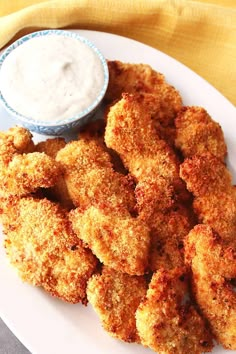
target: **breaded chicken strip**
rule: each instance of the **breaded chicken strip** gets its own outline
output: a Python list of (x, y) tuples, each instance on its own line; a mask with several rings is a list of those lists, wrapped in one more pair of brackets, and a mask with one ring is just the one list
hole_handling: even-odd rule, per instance
[(0, 192), (0, 198), (6, 198), (12, 195), (22, 196), (34, 192), (41, 187), (47, 188), (55, 184), (58, 176), (61, 172), (58, 164), (51, 158), (45, 154), (36, 152), (28, 153), (24, 153), (24, 152), (32, 149), (32, 145), (31, 134), (24, 128), (15, 127), (8, 131), (0, 134), (0, 183), (1, 187)]
[(117, 208), (126, 213), (126, 210), (133, 211), (135, 205), (135, 201), (133, 189), (128, 178), (114, 171), (112, 165), (110, 156), (103, 148), (100, 143), (94, 140), (82, 139), (75, 141), (69, 143), (62, 149), (58, 153), (56, 159), (62, 166), (64, 170), (64, 177), (68, 190), (70, 196), (75, 206), (79, 206), (83, 208), (93, 205), (103, 204), (104, 207), (111, 208)]
[(210, 225), (224, 240), (226, 242), (236, 245), (236, 241), (235, 237), (236, 233), (236, 201), (235, 188), (231, 185), (232, 178), (230, 173), (224, 163), (216, 157), (209, 153), (206, 153), (201, 155), (196, 155), (184, 161), (180, 168), (180, 175), (185, 180), (188, 190), (192, 192), (195, 197), (193, 204), (193, 207), (199, 221)]
[(236, 196), (232, 193), (217, 192), (217, 193), (212, 194), (201, 197), (196, 198), (193, 203), (194, 210), (196, 214), (200, 223), (208, 224), (223, 238), (225, 242), (234, 243), (236, 246)]
[(161, 176), (172, 181), (179, 178), (178, 171), (178, 162), (176, 156), (166, 142), (158, 137), (153, 124), (150, 113), (145, 108), (143, 94), (123, 94), (122, 99), (113, 106), (111, 108), (107, 117), (107, 123), (105, 135), (105, 139), (106, 145), (116, 151), (120, 156), (125, 166), (130, 172), (139, 182), (145, 178), (151, 176), (154, 180)]
[(97, 264), (97, 260), (90, 250), (83, 248), (81, 242), (73, 232), (66, 211), (59, 206), (46, 199), (34, 199), (31, 197), (27, 197), (20, 199), (12, 196), (4, 205), (2, 218), (3, 224), (3, 231), (5, 235), (5, 246), (7, 255), (12, 265), (16, 267), (21, 278), (25, 281), (31, 284), (42, 287), (52, 295), (60, 298), (68, 302), (74, 303), (81, 302), (86, 303), (86, 283), (94, 271)]
[(95, 275), (89, 280), (87, 288), (87, 294), (88, 300), (92, 305), (100, 318), (103, 328), (112, 336), (127, 342), (139, 342), (140, 340), (137, 333), (135, 315), (136, 310), (142, 299), (146, 295), (147, 287), (147, 282), (143, 276), (131, 276), (127, 274), (120, 273), (110, 268), (104, 267), (101, 275)]
[(197, 225), (189, 234), (185, 242), (185, 252), (186, 262), (192, 267), (192, 285), (194, 296), (201, 311), (208, 321), (212, 331), (218, 342), (222, 344), (224, 348), (234, 350), (236, 349), (236, 294), (229, 280), (236, 277), (236, 250), (230, 247), (225, 247), (224, 243), (220, 237), (207, 225)]
[(116, 270), (122, 272), (132, 275), (142, 275), (147, 272), (148, 266), (148, 260), (150, 240), (149, 229), (146, 224), (137, 218), (132, 218), (127, 211), (127, 214), (116, 213), (112, 210), (107, 210), (101, 207), (90, 206), (87, 210), (83, 211), (78, 208), (70, 212), (70, 218), (74, 230), (79, 238), (83, 240), (86, 246), (88, 246), (96, 256), (103, 264)]
[(188, 215), (184, 214), (181, 209), (179, 210), (172, 210), (164, 213), (162, 212), (158, 212), (154, 213), (152, 218), (147, 223), (151, 230), (151, 243), (149, 260), (150, 264), (149, 264), (151, 271), (155, 272), (157, 270), (161, 268), (170, 269), (183, 266), (184, 264), (183, 242), (188, 233), (191, 229), (193, 225)]
[[(69, 210), (73, 208), (73, 203), (70, 197), (64, 177), (64, 171), (62, 166), (61, 165), (62, 174), (58, 178), (56, 183), (53, 187), (49, 188), (46, 190), (46, 194), (49, 198), (54, 200), (59, 201), (62, 206)], [(51, 138), (53, 139), (48, 139), (39, 143), (35, 146), (36, 151), (43, 152), (54, 159), (56, 158), (57, 154), (60, 150), (66, 146), (66, 142), (64, 138)]]
[(123, 164), (118, 154), (113, 150), (108, 148), (105, 144), (104, 138), (106, 123), (105, 119), (98, 119), (100, 120), (93, 121), (85, 125), (80, 131), (78, 137), (79, 139), (88, 140), (95, 140), (96, 142), (101, 144), (103, 149), (110, 155), (111, 160), (114, 170), (125, 175), (127, 174), (127, 170), (125, 169)]
[(232, 189), (232, 177), (229, 171), (224, 163), (216, 157), (210, 153), (206, 152), (199, 155), (194, 155), (193, 157), (185, 159), (185, 161), (181, 164), (180, 169), (180, 177), (186, 182), (187, 188), (196, 197), (201, 197), (210, 194), (214, 194), (220, 192), (231, 193)]
[(151, 103), (157, 113), (157, 121), (164, 123), (165, 126), (170, 124), (174, 119), (182, 104), (182, 100), (180, 95), (177, 90), (166, 82), (164, 76), (152, 69), (149, 65), (141, 64), (137, 64), (123, 63), (119, 61), (108, 61), (109, 75), (109, 83), (105, 98), (109, 102), (119, 99), (121, 99), (121, 95), (126, 92), (131, 94), (140, 93), (149, 93), (154, 95), (158, 104), (157, 110), (155, 104)]
[(151, 230), (151, 243), (149, 264), (151, 271), (155, 271), (163, 267), (169, 269), (182, 266), (184, 265), (183, 248), (183, 242), (184, 238), (188, 233), (194, 224), (192, 221), (188, 211), (176, 203), (173, 187), (164, 178), (160, 178), (155, 181), (144, 180), (137, 185), (135, 192), (137, 200), (137, 207), (139, 218), (147, 223)]
[(149, 347), (157, 353), (170, 354), (195, 354), (199, 354), (203, 352), (210, 352), (213, 347), (211, 335), (207, 329), (204, 321), (191, 304), (184, 299), (188, 290), (186, 275), (186, 270), (183, 268), (177, 268), (170, 271), (161, 269), (153, 275), (146, 297), (139, 306), (136, 313), (136, 323), (142, 344)]
[(204, 108), (200, 107), (196, 107), (183, 107), (179, 112), (175, 120), (176, 130), (176, 139), (175, 141), (176, 147), (180, 149), (184, 157), (190, 157), (194, 155), (204, 153), (208, 151), (223, 161), (226, 155), (227, 151), (226, 142), (225, 144), (223, 132), (219, 124), (213, 120)]
[[(183, 256), (180, 251), (183, 235), (188, 233), (191, 227), (187, 217), (179, 216), (180, 221), (176, 233), (172, 227), (165, 226), (173, 223), (173, 220), (179, 218), (177, 214), (170, 212), (174, 208), (177, 201), (175, 197), (176, 191), (180, 196), (185, 189), (184, 195), (188, 194), (183, 183), (179, 177), (179, 163), (177, 157), (167, 143), (159, 138), (154, 127), (150, 112), (146, 107), (145, 95), (141, 94), (124, 94), (122, 99), (111, 108), (107, 118), (107, 125), (105, 135), (105, 143), (119, 153), (126, 167), (135, 178), (137, 182), (136, 190), (135, 190), (137, 201), (137, 210), (141, 219), (150, 227), (151, 233), (150, 267), (154, 272), (160, 265), (168, 268), (183, 265)], [(180, 231), (182, 225), (184, 230)]]

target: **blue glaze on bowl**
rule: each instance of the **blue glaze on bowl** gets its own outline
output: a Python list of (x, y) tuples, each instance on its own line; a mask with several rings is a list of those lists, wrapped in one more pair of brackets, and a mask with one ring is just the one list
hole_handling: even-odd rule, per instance
[(99, 94), (92, 104), (87, 108), (76, 115), (70, 118), (65, 119), (51, 122), (39, 120), (36, 120), (31, 117), (27, 117), (19, 113), (12, 108), (7, 102), (0, 91), (0, 100), (4, 107), (11, 115), (17, 121), (30, 130), (36, 132), (40, 134), (49, 135), (61, 135), (65, 132), (78, 129), (89, 122), (99, 107), (106, 92), (108, 84), (109, 78), (109, 73), (107, 64), (106, 60), (100, 51), (96, 48), (94, 44), (84, 37), (80, 35), (70, 31), (60, 30), (41, 30), (43, 31), (38, 31), (25, 36), (19, 39), (9, 46), (3, 53), (0, 58), (0, 71), (4, 61), (9, 54), (15, 49), (27, 41), (32, 39), (36, 37), (54, 35), (70, 37), (76, 39), (90, 47), (96, 54), (99, 58), (102, 64), (104, 76), (104, 83), (102, 88)]

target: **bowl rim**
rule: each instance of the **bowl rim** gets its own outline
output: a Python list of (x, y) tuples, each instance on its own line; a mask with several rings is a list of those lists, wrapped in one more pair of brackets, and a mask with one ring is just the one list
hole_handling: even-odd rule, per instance
[(81, 119), (89, 114), (95, 110), (99, 105), (104, 97), (108, 86), (109, 78), (109, 72), (108, 68), (107, 61), (104, 56), (101, 52), (90, 40), (83, 36), (75, 32), (69, 30), (53, 29), (47, 29), (33, 32), (22, 37), (13, 42), (10, 46), (8, 46), (0, 56), (0, 71), (4, 61), (11, 52), (15, 49), (29, 40), (38, 37), (53, 35), (63, 36), (76, 39), (83, 43), (92, 49), (98, 57), (102, 65), (104, 77), (104, 82), (102, 87), (99, 93), (94, 101), (85, 109), (79, 113), (69, 118), (50, 121), (37, 120), (31, 117), (28, 117), (18, 112), (11, 107), (5, 99), (0, 89), (0, 101), (7, 111), (17, 120), (25, 123), (30, 124), (37, 126), (59, 127), (66, 124), (70, 124)]

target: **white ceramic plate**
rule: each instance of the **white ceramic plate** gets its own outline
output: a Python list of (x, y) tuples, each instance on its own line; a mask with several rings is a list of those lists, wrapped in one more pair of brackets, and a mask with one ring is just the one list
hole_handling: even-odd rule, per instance
[[(22, 283), (15, 271), (7, 262), (2, 244), (0, 250), (0, 316), (14, 333), (33, 354), (106, 354), (151, 354), (152, 351), (135, 344), (127, 344), (111, 338), (101, 327), (98, 318), (90, 306), (72, 305), (63, 302), (51, 297), (42, 290)], [(155, 69), (165, 74), (167, 81), (176, 87), (180, 92), (186, 105), (199, 105), (205, 107), (213, 118), (220, 123), (224, 131), (229, 153), (228, 164), (236, 183), (236, 108), (215, 89), (200, 77), (183, 65), (159, 51), (138, 42), (122, 37), (106, 33), (80, 30), (78, 32), (92, 41), (108, 59), (115, 59), (127, 62), (148, 63)], [(0, 106), (0, 130), (5, 130), (14, 124), (4, 110)], [(236, 353), (236, 351), (227, 351), (218, 346), (214, 349), (213, 353)], [(36, 136), (36, 141), (43, 137)], [(0, 237), (2, 242), (2, 233)]]

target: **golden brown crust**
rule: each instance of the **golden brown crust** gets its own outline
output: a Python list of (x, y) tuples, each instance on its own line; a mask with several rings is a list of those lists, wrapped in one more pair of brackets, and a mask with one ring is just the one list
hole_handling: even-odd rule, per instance
[(32, 136), (31, 132), (27, 129), (19, 126), (15, 126), (8, 129), (8, 130), (4, 132), (0, 132), (0, 139), (3, 140), (10, 140), (18, 153), (26, 153), (33, 152), (35, 148), (34, 144), (32, 140)]
[(232, 189), (231, 184), (232, 178), (230, 173), (227, 169), (224, 163), (216, 157), (210, 153), (206, 152), (199, 155), (194, 155), (193, 157), (185, 159), (185, 161), (181, 164), (180, 169), (180, 175), (182, 179), (186, 182), (187, 188), (195, 197), (199, 197), (213, 193), (218, 192), (226, 192)]
[(52, 159), (44, 153), (32, 152), (34, 153), (24, 154), (22, 155), (18, 154), (14, 154), (11, 160), (6, 167), (1, 165), (0, 176), (0, 182), (1, 186), (0, 197), (7, 197), (12, 195), (21, 196), (34, 192), (40, 187), (45, 188), (53, 186), (56, 182), (61, 173), (59, 165)]
[(3, 223), (3, 230), (5, 234), (5, 246), (8, 257), (12, 265), (17, 268), (19, 274), (23, 280), (37, 286), (41, 286), (51, 294), (71, 303), (82, 302), (86, 303), (86, 283), (94, 271), (97, 264), (97, 259), (92, 254), (90, 250), (84, 248), (79, 240), (72, 230), (66, 211), (59, 206), (45, 199), (35, 199), (28, 197), (19, 199), (12, 196), (5, 204), (2, 217)]
[(123, 94), (123, 98), (111, 108), (107, 118), (107, 123), (105, 135), (105, 139), (106, 145), (116, 151), (120, 156), (125, 166), (134, 177), (139, 181), (151, 175), (154, 179), (158, 176), (173, 180), (179, 177), (178, 172), (178, 163), (175, 155), (165, 141), (160, 139), (156, 132), (149, 112), (147, 112), (143, 103), (145, 97), (141, 94)]
[(213, 194), (201, 197), (195, 199), (193, 205), (195, 212), (198, 216), (198, 219), (200, 223), (208, 224), (210, 226), (223, 238), (225, 242), (234, 243), (236, 246), (236, 199), (235, 195), (227, 193), (222, 192), (218, 192)]
[(35, 151), (39, 152), (43, 152), (47, 154), (49, 156), (55, 159), (58, 152), (60, 150), (65, 147), (66, 143), (65, 139), (60, 137), (58, 138), (54, 138), (48, 139), (44, 141), (38, 143), (35, 147)]
[(152, 278), (146, 297), (139, 306), (136, 313), (136, 325), (143, 345), (148, 346), (156, 352), (172, 354), (179, 353), (183, 354), (194, 353), (210, 352), (213, 347), (212, 339), (210, 334), (206, 327), (204, 321), (191, 304), (185, 301), (185, 296), (188, 288), (187, 284), (186, 269), (182, 268), (177, 268), (170, 271), (162, 269), (155, 273)]
[[(62, 174), (58, 178), (56, 183), (53, 187), (49, 188), (45, 191), (46, 196), (53, 200), (60, 202), (62, 206), (69, 210), (73, 208), (73, 203), (70, 197), (64, 177), (64, 171), (63, 166), (61, 166)], [(48, 139), (37, 144), (35, 148), (39, 152), (43, 152), (54, 159), (56, 159), (57, 153), (66, 146), (66, 142), (64, 138), (51, 138), (53, 139)]]
[(164, 76), (161, 74), (154, 71), (149, 65), (143, 64), (137, 64), (123, 63), (120, 61), (108, 61), (109, 77), (109, 83), (107, 91), (105, 97), (106, 100), (110, 102), (121, 98), (122, 93), (126, 92), (130, 93), (141, 92), (150, 92), (156, 84), (160, 84), (164, 82)]
[(127, 342), (140, 342), (139, 337), (137, 333), (135, 315), (136, 310), (142, 299), (146, 295), (147, 286), (146, 279), (142, 276), (131, 276), (127, 274), (121, 273), (107, 267), (103, 267), (102, 275), (95, 275), (89, 280), (87, 290), (88, 301), (90, 302), (97, 313), (105, 330), (112, 336)]
[(114, 171), (112, 165), (110, 156), (96, 140), (79, 139), (81, 140), (68, 143), (65, 148), (64, 148), (58, 152), (56, 159), (62, 166), (64, 170), (64, 177), (68, 190), (70, 196), (75, 206), (79, 206), (84, 209), (88, 206), (102, 204), (108, 208), (117, 208), (121, 210), (126, 209), (132, 212), (135, 205), (135, 201), (133, 189), (128, 178)]
[(35, 148), (32, 139), (32, 135), (27, 129), (19, 127), (14, 127), (5, 132), (0, 132), (0, 183), (1, 187), (0, 192), (0, 198), (6, 198), (13, 195), (22, 196), (34, 192), (40, 187), (47, 188), (54, 185), (58, 177), (61, 173), (59, 166), (55, 161), (44, 153), (34, 152), (27, 153)]
[(218, 342), (222, 344), (224, 348), (234, 350), (236, 349), (236, 294), (229, 280), (236, 277), (236, 250), (231, 247), (225, 246), (223, 240), (207, 225), (197, 225), (189, 234), (185, 242), (185, 251), (186, 263), (190, 265), (192, 269), (192, 287), (194, 296), (201, 311), (208, 321), (212, 331)]
[(148, 266), (148, 260), (150, 240), (149, 229), (144, 222), (138, 219), (132, 218), (129, 213), (125, 214), (116, 213), (109, 209), (109, 213), (106, 209), (91, 206), (91, 207), (84, 211), (80, 211), (78, 208), (70, 212), (70, 218), (73, 228), (76, 233), (92, 251), (102, 263), (121, 272), (122, 272), (132, 275), (142, 275), (147, 272)]
[(194, 194), (195, 198), (193, 204), (194, 211), (198, 217), (199, 222), (210, 225), (227, 243), (234, 245), (236, 244), (235, 236), (236, 232), (236, 200), (235, 189), (231, 184), (231, 174), (223, 162), (216, 157), (209, 153), (197, 155), (185, 160), (183, 164), (180, 167), (180, 175), (185, 181), (189, 190)]
[(184, 157), (188, 157), (205, 152), (209, 152), (223, 161), (226, 155), (227, 151), (226, 142), (225, 144), (223, 132), (219, 124), (214, 121), (209, 115), (205, 109), (201, 107), (194, 107), (184, 107), (179, 111), (175, 120), (176, 130), (176, 139), (175, 141), (176, 147), (180, 149)]
[(147, 95), (146, 104), (147, 109), (152, 110), (154, 114), (152, 115), (154, 120), (160, 122), (165, 126), (169, 125), (174, 119), (182, 104), (182, 100), (180, 95), (177, 90), (166, 82), (164, 76), (152, 69), (149, 65), (141, 64), (137, 64), (123, 63), (119, 61), (108, 61), (109, 75), (109, 83), (105, 98), (109, 102), (120, 99), (123, 93), (129, 93), (133, 94), (138, 93), (146, 93), (151, 95)]

